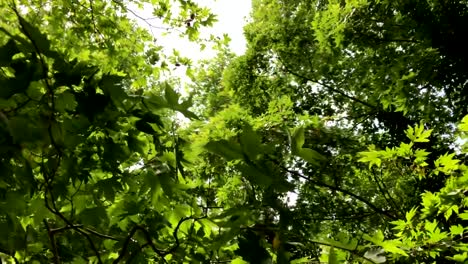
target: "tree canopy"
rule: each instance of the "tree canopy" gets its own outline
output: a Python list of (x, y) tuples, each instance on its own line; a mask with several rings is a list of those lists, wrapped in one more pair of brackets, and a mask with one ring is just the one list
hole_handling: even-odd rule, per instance
[[(201, 39), (201, 32), (216, 22), (216, 16), (200, 1), (172, 0), (131, 1), (111, 0), (0, 0), (0, 231), (0, 263), (440, 263), (468, 261), (468, 225), (468, 170), (467, 163), (468, 141), (468, 53), (463, 45), (468, 17), (468, 2), (448, 0), (408, 1), (369, 0), (252, 0), (251, 20), (244, 29), (248, 50), (242, 55), (233, 54), (227, 46), (228, 37)], [(216, 57), (196, 63), (160, 45), (161, 32), (173, 32), (203, 48), (212, 43), (217, 51)], [(185, 80), (180, 80), (172, 70), (182, 64), (187, 68)], [(139, 16), (140, 8), (152, 10), (153, 18)]]

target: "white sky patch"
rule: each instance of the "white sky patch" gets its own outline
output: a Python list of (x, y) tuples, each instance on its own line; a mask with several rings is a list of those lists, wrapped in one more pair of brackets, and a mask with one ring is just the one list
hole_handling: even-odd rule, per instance
[(246, 23), (250, 13), (251, 9), (251, 0), (238, 0), (234, 1), (230, 0), (224, 0), (212, 1), (205, 1), (207, 2), (211, 2), (211, 5), (208, 5), (212, 10), (213, 13), (218, 15), (218, 22), (214, 25), (213, 30), (215, 32), (219, 35), (222, 35), (222, 33), (227, 33), (231, 39), (230, 47), (232, 51), (239, 55), (244, 53), (246, 48), (246, 43), (245, 38), (243, 32), (243, 28)]
[[(246, 47), (246, 42), (243, 33), (243, 28), (249, 18), (251, 9), (251, 0), (200, 0), (196, 2), (202, 6), (210, 8), (213, 14), (217, 15), (217, 20), (212, 27), (205, 27), (200, 29), (200, 39), (208, 39), (212, 35), (222, 38), (224, 34), (228, 34), (231, 39), (230, 47), (232, 51), (239, 55), (244, 54)], [(135, 20), (140, 26), (149, 30), (155, 36), (157, 43), (163, 46), (166, 52), (172, 53), (173, 49), (178, 50), (182, 55), (190, 58), (195, 62), (204, 59), (208, 59), (215, 56), (217, 53), (208, 47), (205, 50), (201, 51), (199, 46), (195, 43), (191, 43), (188, 39), (179, 37), (179, 33), (176, 29), (167, 31), (159, 19), (150, 19), (154, 17), (152, 13), (153, 8), (149, 5), (143, 9), (139, 9), (137, 6), (129, 4), (129, 9), (139, 16), (139, 18), (129, 12), (129, 17)], [(148, 19), (145, 21), (140, 18)]]
[(298, 194), (294, 192), (287, 192), (286, 202), (288, 205), (288, 206), (292, 207), (296, 205), (297, 203)]

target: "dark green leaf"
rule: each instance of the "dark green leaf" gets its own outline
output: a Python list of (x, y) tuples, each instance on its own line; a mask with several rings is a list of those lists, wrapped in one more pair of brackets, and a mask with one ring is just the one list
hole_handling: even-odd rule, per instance
[(6, 44), (1, 47), (0, 48), (0, 67), (8, 66), (10, 63), (12, 59), (13, 55), (14, 55), (20, 52), (14, 40), (12, 39), (10, 39)]
[(99, 207), (88, 208), (83, 210), (78, 216), (81, 221), (84, 225), (88, 225), (97, 227), (100, 226), (106, 226), (108, 219), (106, 211), (106, 208), (102, 206), (97, 206)]
[(148, 123), (152, 123), (157, 125), (160, 128), (164, 128), (164, 125), (160, 116), (152, 113), (147, 113), (143, 114), (142, 119), (143, 120)]
[(71, 92), (67, 91), (64, 92), (59, 94), (58, 93), (55, 103), (56, 110), (60, 112), (71, 111), (73, 111), (77, 105), (77, 103), (75, 99), (75, 97)]
[(305, 140), (304, 135), (304, 129), (303, 127), (299, 127), (294, 133), (292, 137), (292, 144), (291, 149), (293, 154), (297, 154), (304, 144)]
[(100, 82), (100, 86), (104, 93), (110, 97), (115, 105), (118, 106), (123, 107), (123, 101), (128, 97), (124, 90), (122, 86), (122, 82), (123, 78), (119, 76), (111, 75), (104, 75), (101, 80)]
[(239, 248), (234, 252), (243, 258), (246, 261), (250, 263), (260, 263), (258, 264), (267, 263), (270, 261), (270, 255), (267, 250), (260, 245), (260, 237), (253, 232), (249, 230), (250, 231), (246, 231), (238, 240), (240, 241), (238, 242)]
[(261, 169), (254, 165), (245, 165), (240, 167), (240, 171), (245, 175), (246, 175), (249, 180), (254, 183), (265, 188), (270, 186), (271, 185), (273, 180), (272, 181), (271, 175), (266, 174), (268, 170)]
[(234, 142), (225, 140), (220, 140), (222, 141), (212, 141), (206, 144), (205, 147), (207, 150), (215, 154), (219, 155), (227, 160), (230, 160), (243, 159), (243, 153), (241, 148), (239, 144)]
[(242, 132), (239, 137), (240, 139), (244, 153), (252, 160), (256, 160), (258, 155), (262, 152), (261, 139), (257, 134), (251, 127), (247, 125), (242, 130)]
[(320, 161), (323, 161), (324, 159), (324, 158), (321, 154), (314, 150), (307, 148), (302, 148), (301, 150), (300, 148), (297, 154), (297, 155), (305, 160), (310, 163), (316, 165), (320, 165)]
[(50, 42), (47, 38), (45, 34), (42, 34), (40, 30), (22, 17), (18, 15), (18, 18), (22, 26), (22, 30), (25, 35), (33, 41), (34, 46), (36, 46), (40, 52), (47, 55), (50, 51)]
[(149, 134), (155, 134), (156, 132), (150, 124), (144, 120), (138, 120), (137, 122), (136, 120), (135, 127), (140, 131)]
[(165, 98), (169, 104), (170, 105), (174, 107), (180, 104), (178, 102), (179, 100), (179, 96), (173, 89), (170, 85), (166, 83), (165, 88)]

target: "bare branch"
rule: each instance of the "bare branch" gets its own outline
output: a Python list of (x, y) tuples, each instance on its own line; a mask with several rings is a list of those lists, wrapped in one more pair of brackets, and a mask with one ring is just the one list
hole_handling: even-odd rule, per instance
[(333, 87), (332, 86), (318, 80), (303, 75), (299, 73), (294, 71), (288, 66), (286, 62), (281, 59), (281, 56), (277, 56), (282, 65), (285, 67), (286, 71), (295, 76), (310, 82), (316, 83), (322, 86), (331, 92), (336, 93), (355, 102), (359, 103), (372, 109), (376, 109), (377, 107), (359, 99), (349, 95), (342, 91)]
[(77, 225), (71, 225), (73, 226), (68, 225), (63, 227), (54, 229), (50, 229), (51, 234), (52, 233), (56, 233), (71, 229), (74, 229), (82, 227), (84, 225), (79, 224)]
[(371, 202), (364, 198), (350, 191), (337, 186), (335, 186), (322, 182), (311, 179), (311, 178), (301, 174), (301, 173), (291, 170), (288, 169), (277, 163), (276, 161), (272, 160), (278, 167), (287, 172), (291, 174), (295, 175), (312, 183), (318, 186), (324, 187), (334, 191), (337, 191), (350, 196), (362, 202), (368, 206), (373, 210), (378, 213), (387, 217), (391, 219), (396, 219), (396, 217), (391, 214), (390, 213), (379, 208), (372, 204)]
[(103, 234), (89, 228), (83, 227), (82, 228), (82, 229), (92, 234), (101, 238), (108, 239), (116, 241), (120, 241), (119, 239), (108, 235)]
[(126, 238), (123, 245), (119, 255), (117, 259), (115, 259), (113, 263), (116, 264), (120, 262), (125, 256), (127, 254), (127, 250), (130, 243), (133, 237), (137, 231), (142, 231), (145, 236), (147, 243), (139, 248), (141, 249), (149, 245), (152, 249), (164, 262), (164, 263), (168, 263), (167, 262), (164, 257), (169, 254), (156, 248), (149, 233), (144, 227), (137, 225), (136, 224), (131, 230), (129, 234)]
[[(61, 263), (60, 258), (58, 252), (58, 250), (54, 235), (57, 229), (55, 231), (50, 229), (49, 225), (46, 219), (43, 219), (43, 222), (46, 227), (48, 234), (54, 257), (54, 263), (58, 264)], [(64, 228), (59, 228), (62, 229)]]
[[(74, 230), (83, 235), (88, 241), (90, 245), (98, 260), (98, 263), (102, 264), (102, 262), (99, 251), (98, 250), (90, 236), (85, 232), (78, 227), (77, 227), (61, 213), (59, 211), (56, 206), (55, 199), (52, 192), (50, 184), (46, 178), (47, 185), (46, 183), (46, 189), (44, 195), (45, 205), (48, 210), (57, 216), (61, 219), (69, 226)], [(52, 208), (50, 205), (48, 201), (47, 193), (49, 193), (51, 197), (49, 198), (52, 202)]]

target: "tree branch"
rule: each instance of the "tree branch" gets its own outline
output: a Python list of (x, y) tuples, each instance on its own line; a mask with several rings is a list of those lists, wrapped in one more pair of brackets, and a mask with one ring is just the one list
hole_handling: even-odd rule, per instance
[(131, 230), (129, 234), (126, 238), (123, 245), (122, 249), (117, 259), (114, 260), (113, 264), (116, 264), (120, 262), (125, 256), (127, 252), (127, 249), (133, 237), (138, 230), (142, 231), (145, 236), (146, 244), (140, 247), (140, 250), (148, 245), (152, 248), (152, 250), (165, 262), (163, 263), (167, 263), (167, 262), (164, 257), (169, 253), (160, 250), (156, 248), (149, 233), (144, 227), (137, 225), (131, 229)]
[(291, 174), (295, 175), (312, 183), (318, 186), (324, 187), (334, 191), (337, 191), (350, 196), (362, 202), (368, 206), (373, 210), (378, 213), (388, 217), (388, 218), (392, 219), (396, 219), (396, 217), (372, 204), (371, 202), (364, 198), (360, 196), (355, 194), (349, 190), (343, 189), (337, 186), (330, 185), (322, 182), (313, 180), (309, 177), (305, 176), (298, 172), (290, 170), (278, 164), (276, 163), (278, 162), (272, 161), (279, 167), (283, 170)]
[[(59, 211), (56, 206), (55, 199), (52, 192), (50, 184), (46, 177), (46, 189), (44, 195), (45, 205), (48, 210), (57, 216), (61, 219), (69, 226), (74, 230), (83, 235), (88, 241), (98, 260), (98, 263), (102, 264), (102, 262), (99, 251), (98, 250), (91, 238), (88, 234), (79, 228), (77, 227), (72, 223), (61, 213)], [(52, 202), (52, 208), (50, 205), (48, 201), (47, 193), (49, 193), (51, 197), (50, 198)]]
[[(54, 262), (55, 264), (59, 264), (61, 262), (60, 259), (57, 246), (54, 235), (57, 230), (59, 229), (53, 230), (51, 230), (48, 223), (46, 219), (43, 219), (43, 222), (47, 230), (48, 234), (54, 257)], [(59, 228), (65, 230), (64, 228), (66, 228), (69, 226), (67, 226), (63, 228)]]
[(196, 221), (207, 217), (208, 216), (204, 216), (196, 218), (195, 218), (191, 216), (187, 217), (181, 218), (173, 232), (173, 236), (175, 240), (175, 245), (168, 250), (167, 251), (168, 253), (172, 253), (180, 246), (180, 242), (178, 236), (178, 232), (180, 228), (180, 227), (184, 222), (188, 220), (192, 220)]
[(377, 107), (359, 99), (349, 95), (344, 92), (333, 87), (332, 86), (315, 79), (310, 78), (296, 72), (291, 69), (281, 58), (281, 56), (277, 56), (279, 60), (286, 70), (286, 71), (295, 76), (310, 82), (316, 83), (322, 86), (328, 90), (334, 93), (340, 94), (340, 95), (349, 99), (352, 101), (359, 103), (372, 109), (376, 109)]
[(148, 25), (148, 26), (153, 37), (155, 37), (154, 33), (153, 33), (152, 29), (164, 30), (168, 31), (173, 30), (180, 32), (181, 34), (185, 33), (183, 31), (176, 28), (171, 27), (167, 27), (155, 26), (149, 22), (147, 21), (155, 18), (145, 18), (139, 15), (134, 11), (128, 8), (123, 4), (115, 0), (112, 0), (115, 4), (119, 6), (124, 10), (130, 13), (137, 18), (141, 20)]
[(120, 254), (119, 254), (118, 258), (113, 261), (113, 264), (116, 264), (120, 262), (126, 254), (127, 253), (127, 249), (132, 238), (137, 231), (137, 226), (134, 226), (131, 230), (129, 234), (126, 238), (122, 247)]
[(108, 235), (103, 234), (89, 228), (83, 227), (82, 228), (82, 229), (96, 236), (101, 238), (108, 239), (116, 241), (120, 241), (119, 239)]
[(74, 229), (82, 227), (84, 225), (79, 224), (77, 225), (71, 225), (73, 226), (68, 225), (63, 227), (54, 229), (50, 229), (51, 234), (52, 233), (56, 233), (71, 229)]
[[(393, 198), (388, 191), (388, 189), (382, 179), (379, 180), (375, 172), (374, 168), (372, 168), (371, 171), (374, 180), (377, 185), (379, 190), (382, 194), (389, 205), (394, 208), (394, 209), (397, 214), (399, 213), (403, 213), (404, 216), (404, 212), (401, 211)], [(388, 195), (388, 199), (387, 197)]]

